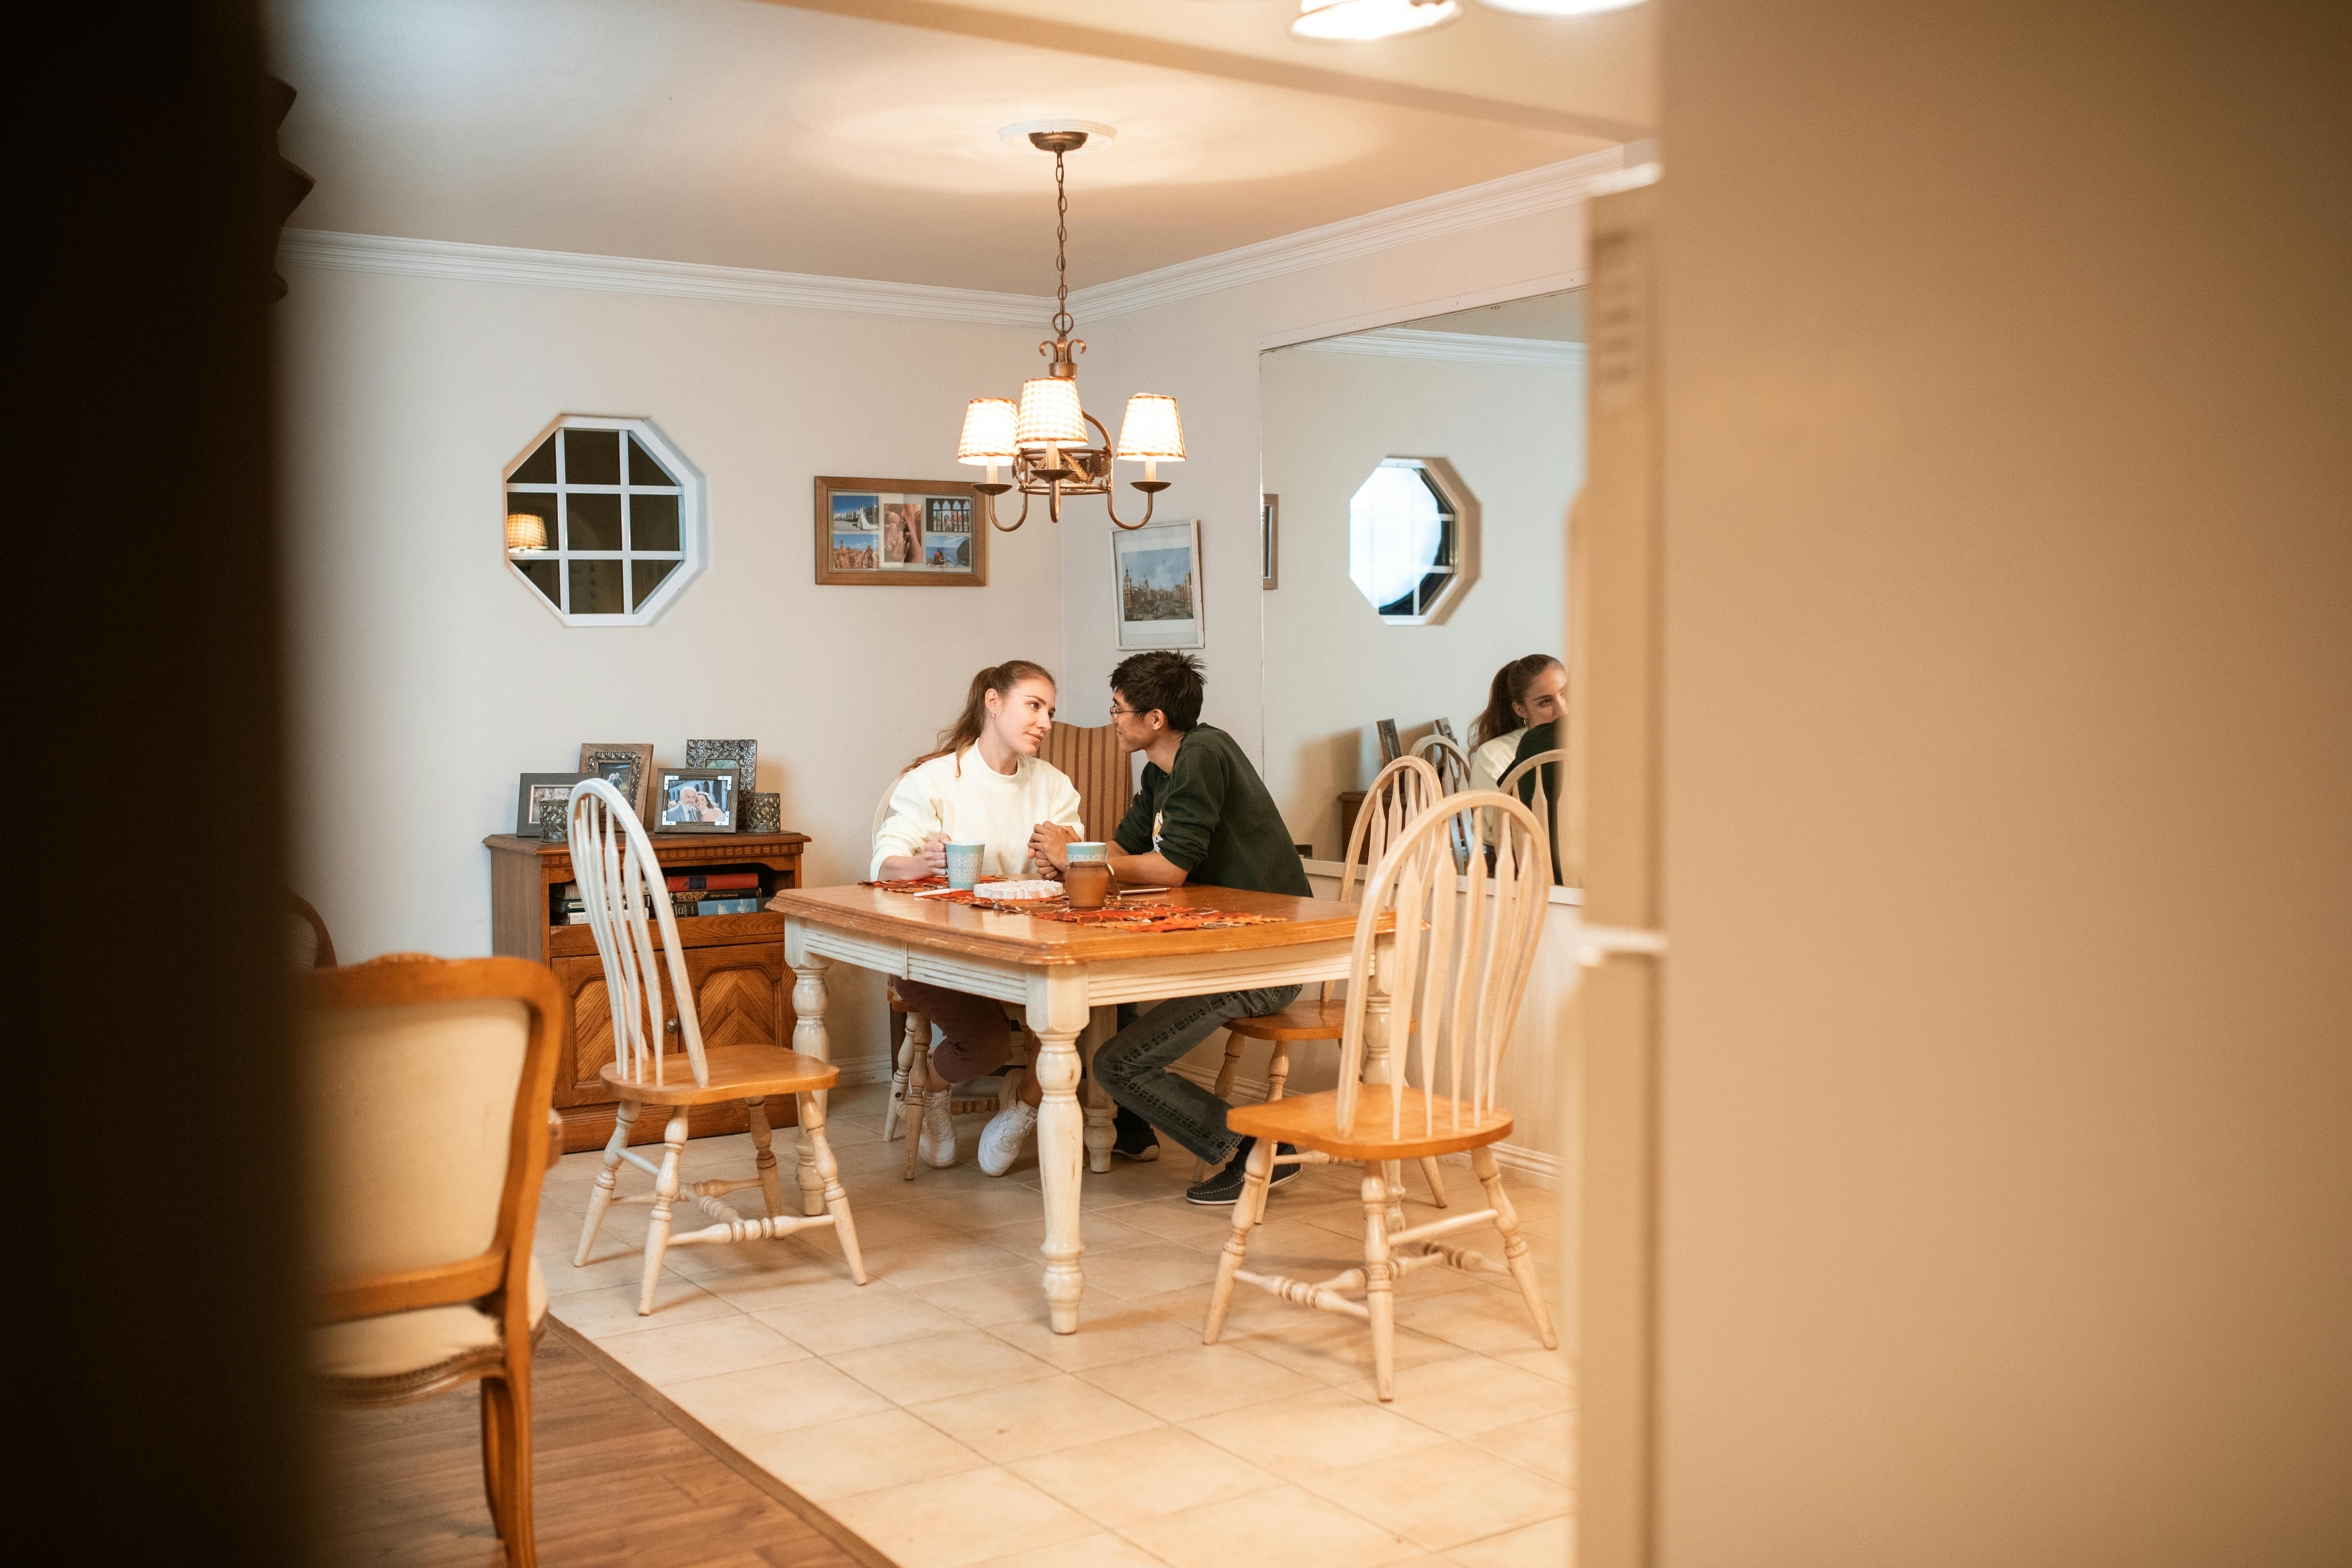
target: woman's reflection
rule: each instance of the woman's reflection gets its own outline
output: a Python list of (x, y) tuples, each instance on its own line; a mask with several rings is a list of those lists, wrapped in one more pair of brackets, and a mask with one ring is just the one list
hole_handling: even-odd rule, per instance
[(1565, 715), (1565, 670), (1559, 659), (1550, 655), (1531, 654), (1504, 664), (1492, 679), (1487, 705), (1471, 727), (1471, 788), (1493, 790), (1509, 771), (1529, 728), (1550, 723)]

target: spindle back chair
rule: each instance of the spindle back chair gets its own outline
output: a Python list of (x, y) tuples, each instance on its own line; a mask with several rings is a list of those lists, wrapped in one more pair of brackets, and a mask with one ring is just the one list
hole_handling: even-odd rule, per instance
[(1561, 879), (1554, 837), (1557, 770), (1564, 766), (1570, 754), (1562, 748), (1537, 752), (1513, 765), (1498, 782), (1497, 790), (1519, 798), (1524, 782), (1528, 787), (1526, 803), (1535, 814), (1543, 831), (1549, 873), (1555, 882)]

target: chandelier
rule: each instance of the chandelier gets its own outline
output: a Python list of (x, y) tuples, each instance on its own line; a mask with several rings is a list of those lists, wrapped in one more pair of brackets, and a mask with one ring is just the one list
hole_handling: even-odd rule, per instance
[[(1151, 393), (1129, 397), (1115, 453), (1107, 429), (1083, 408), (1076, 388), (1075, 355), (1086, 350), (1085, 341), (1070, 336), (1076, 321), (1067, 311), (1066, 155), (1083, 147), (1095, 129), (1055, 124), (1041, 130), (1018, 127), (1035, 148), (1054, 153), (1056, 194), (1056, 311), (1052, 320), (1053, 339), (1039, 343), (1039, 353), (1050, 361), (1046, 374), (1025, 381), (1019, 401), (984, 396), (969, 402), (958, 451), (959, 463), (987, 468), (987, 481), (975, 484), (982, 517), (1001, 531), (1011, 531), (1025, 521), (1033, 497), (1045, 496), (1050, 519), (1058, 523), (1065, 496), (1103, 495), (1112, 523), (1124, 530), (1139, 529), (1150, 521), (1157, 493), (1170, 485), (1156, 476), (1159, 463), (1182, 461), (1186, 456), (1176, 399)], [(1112, 485), (1113, 459), (1144, 463), (1145, 478), (1129, 482), (1146, 496), (1146, 511), (1132, 523), (1118, 516)], [(993, 500), (1018, 486), (1023, 499), (1020, 514), (1009, 523), (998, 519)], [(999, 481), (1000, 468), (1012, 469), (1012, 483)], [(1088, 434), (1087, 426), (1101, 436), (1099, 446)]]
[[(1289, 25), (1292, 37), (1322, 41), (1361, 41), (1386, 38), (1449, 23), (1464, 14), (1462, 0), (1301, 0), (1300, 16)], [(1642, 0), (1478, 0), (1486, 7), (1516, 15), (1554, 17), (1578, 16), (1626, 8)]]

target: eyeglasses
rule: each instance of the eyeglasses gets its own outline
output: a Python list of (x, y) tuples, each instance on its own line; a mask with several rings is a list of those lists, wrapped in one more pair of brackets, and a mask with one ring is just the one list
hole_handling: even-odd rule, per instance
[(1126, 716), (1139, 716), (1139, 710), (1121, 707), (1114, 703), (1108, 707), (1108, 712), (1112, 717)]

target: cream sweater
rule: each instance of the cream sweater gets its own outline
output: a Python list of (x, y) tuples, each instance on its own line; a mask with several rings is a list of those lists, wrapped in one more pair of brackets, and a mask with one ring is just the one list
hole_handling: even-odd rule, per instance
[(1476, 790), (1491, 790), (1498, 788), (1501, 776), (1507, 772), (1528, 727), (1521, 727), (1483, 743), (1472, 753), (1470, 788)]
[(1027, 846), (1034, 826), (1045, 821), (1084, 830), (1079, 796), (1070, 778), (1050, 764), (1035, 758), (1019, 757), (1013, 775), (998, 774), (982, 760), (973, 747), (955, 755), (934, 758), (903, 773), (891, 792), (887, 816), (876, 837), (868, 875), (878, 878), (885, 858), (920, 856), (925, 839), (937, 833), (954, 840), (984, 842), (983, 875), (1022, 877), (1033, 870)]

